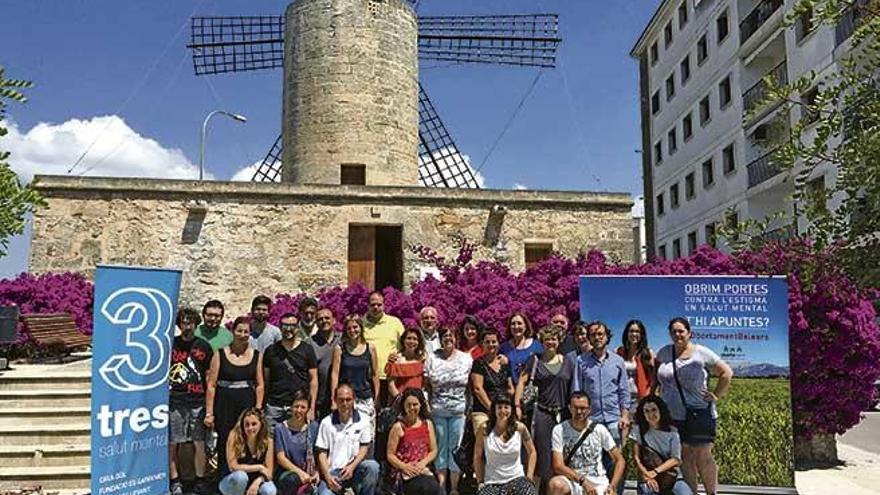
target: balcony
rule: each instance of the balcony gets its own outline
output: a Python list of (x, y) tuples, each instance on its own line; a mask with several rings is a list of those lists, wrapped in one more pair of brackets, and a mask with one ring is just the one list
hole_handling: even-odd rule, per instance
[(849, 39), (859, 25), (860, 21), (864, 18), (867, 13), (866, 9), (871, 0), (856, 0), (856, 3), (852, 6), (841, 16), (835, 29), (835, 47), (839, 46)]
[(748, 176), (748, 187), (752, 188), (766, 181), (780, 173), (781, 169), (772, 156), (775, 150), (772, 150), (762, 155), (748, 164), (747, 168)]
[(740, 45), (744, 45), (751, 36), (760, 29), (763, 24), (779, 9), (781, 8), (784, 2), (783, 0), (763, 0), (740, 22)]
[[(770, 75), (777, 85), (783, 85), (788, 84), (787, 69), (787, 64), (784, 59), (780, 64), (773, 68), (756, 83), (742, 94), (744, 115), (747, 115), (756, 109), (761, 102), (766, 99), (769, 87), (764, 80)], [(748, 120), (752, 121), (767, 113), (778, 106), (782, 101), (767, 106), (761, 113), (754, 116)]]

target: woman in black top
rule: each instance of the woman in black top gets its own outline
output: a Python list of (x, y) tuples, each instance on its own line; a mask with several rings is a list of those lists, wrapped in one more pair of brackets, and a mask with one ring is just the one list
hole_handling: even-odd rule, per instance
[(335, 410), (335, 391), (338, 384), (346, 383), (352, 386), (356, 400), (355, 407), (359, 412), (373, 418), (375, 411), (375, 405), (379, 389), (379, 380), (377, 370), (377, 358), (375, 348), (369, 346), (365, 339), (363, 321), (355, 315), (349, 315), (343, 322), (343, 332), (341, 344), (333, 350), (330, 378), (331, 402), (331, 409)]
[(219, 490), (224, 495), (276, 495), (277, 490), (272, 480), (274, 455), (273, 450), (273, 440), (268, 433), (268, 425), (261, 411), (255, 408), (247, 408), (239, 417), (236, 425), (231, 431), (224, 449), (232, 472), (223, 478), (219, 484)]
[(510, 369), (506, 359), (498, 353), (499, 347), (499, 333), (493, 329), (485, 329), (481, 337), (481, 344), (484, 351), (482, 357), (475, 361), (470, 376), (473, 392), (473, 399), (471, 419), (475, 432), (480, 432), (489, 419), (488, 413), (495, 397), (504, 394), (513, 395), (514, 389), (510, 374)]
[[(206, 399), (206, 414), (204, 422), (208, 428), (214, 427), (217, 433), (219, 446), (225, 446), (230, 432), (243, 411), (249, 408), (262, 408), (264, 390), (262, 368), (262, 355), (256, 350), (249, 347), (250, 329), (250, 320), (246, 317), (237, 317), (233, 324), (233, 342), (213, 355), (208, 375)], [(218, 468), (223, 475), (227, 472), (225, 448), (220, 447), (218, 451)]]

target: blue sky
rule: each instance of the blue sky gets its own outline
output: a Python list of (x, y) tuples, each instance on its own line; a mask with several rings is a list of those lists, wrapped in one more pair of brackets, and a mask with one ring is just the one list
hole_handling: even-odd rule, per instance
[[(195, 77), (186, 44), (189, 34), (188, 18), (192, 15), (281, 14), (288, 2), (274, 1), (251, 2), (214, 0), (142, 2), (97, 0), (61, 1), (6, 1), (0, 23), (3, 40), (0, 64), (6, 67), (7, 76), (32, 80), (36, 84), (26, 105), (10, 105), (8, 116), (15, 129), (0, 146), (13, 152), (10, 163), (25, 177), (33, 173), (65, 173), (90, 148), (71, 174), (152, 175), (151, 163), (169, 163), (161, 168), (191, 173), (198, 158), (200, 124), (206, 113), (218, 107), (247, 115), (246, 125), (218, 118), (211, 123), (206, 164), (213, 179), (228, 180), (239, 170), (261, 159), (280, 131), (280, 71)], [(539, 69), (422, 63), (421, 80), (462, 152), (470, 157), (490, 188), (601, 190), (640, 193), (638, 70), (629, 52), (660, 0), (483, 0), (421, 0), (421, 15), (559, 12), (562, 43), (558, 68), (547, 70), (490, 157), (486, 156), (536, 75)], [(25, 269), (27, 240), (15, 240), (10, 255), (0, 261), (0, 278)]]

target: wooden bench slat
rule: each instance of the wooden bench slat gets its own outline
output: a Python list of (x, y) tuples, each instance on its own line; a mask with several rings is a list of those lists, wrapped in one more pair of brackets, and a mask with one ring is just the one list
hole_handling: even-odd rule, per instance
[(30, 336), (39, 344), (48, 345), (62, 345), (68, 352), (72, 349), (91, 345), (91, 336), (82, 334), (72, 316), (66, 313), (53, 313), (51, 314), (31, 314), (21, 315), (21, 320)]

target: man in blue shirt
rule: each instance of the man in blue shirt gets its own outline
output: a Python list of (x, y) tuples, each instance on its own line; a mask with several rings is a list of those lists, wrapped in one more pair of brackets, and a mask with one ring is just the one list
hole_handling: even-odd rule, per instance
[[(630, 398), (627, 376), (624, 360), (615, 353), (608, 352), (608, 345), (612, 336), (610, 331), (604, 323), (597, 321), (588, 324), (587, 329), (592, 350), (581, 354), (577, 358), (577, 369), (574, 384), (575, 390), (583, 391), (589, 395), (592, 408), (590, 420), (604, 425), (609, 431), (618, 446), (622, 448), (621, 436), (620, 432), (628, 427), (630, 422), (629, 414)], [(603, 463), (608, 473), (613, 471), (613, 462), (610, 456), (603, 455)], [(618, 494), (622, 494), (623, 483), (618, 488)]]

